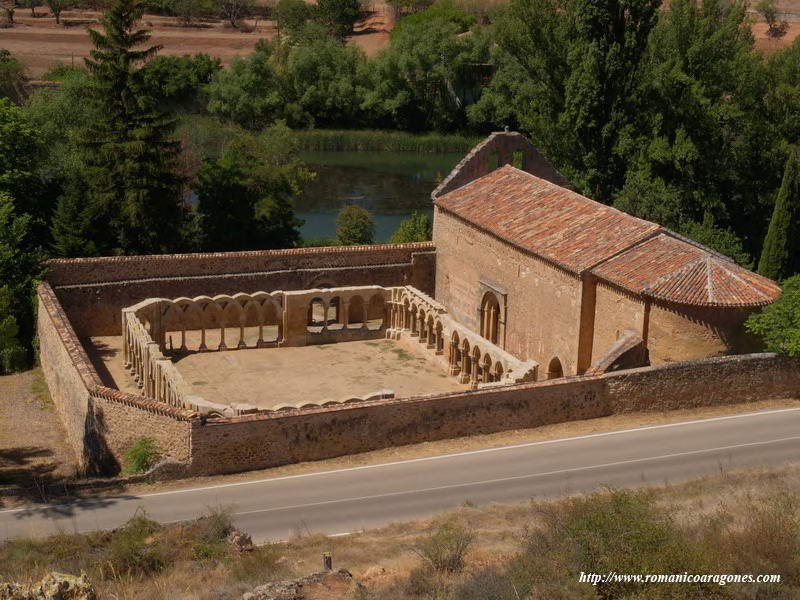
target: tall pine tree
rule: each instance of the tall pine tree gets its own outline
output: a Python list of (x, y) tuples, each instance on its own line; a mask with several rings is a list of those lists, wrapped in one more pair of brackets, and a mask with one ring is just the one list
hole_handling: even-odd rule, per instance
[(776, 280), (786, 278), (800, 271), (800, 157), (796, 148), (791, 151), (786, 164), (782, 184), (778, 193), (759, 263), (759, 273)]
[(100, 253), (154, 253), (172, 251), (181, 247), (181, 235), (186, 213), (181, 198), (182, 182), (177, 173), (177, 157), (180, 150), (179, 142), (172, 138), (175, 127), (174, 117), (163, 108), (143, 80), (141, 66), (158, 52), (159, 46), (142, 48), (149, 38), (148, 31), (134, 28), (144, 9), (144, 4), (137, 0), (116, 0), (101, 21), (105, 32), (89, 30), (95, 48), (86, 63), (91, 75), (91, 102), (95, 120), (84, 130), (83, 141), (87, 156), (84, 178), (87, 188), (87, 210), (72, 213), (97, 225), (92, 235)]

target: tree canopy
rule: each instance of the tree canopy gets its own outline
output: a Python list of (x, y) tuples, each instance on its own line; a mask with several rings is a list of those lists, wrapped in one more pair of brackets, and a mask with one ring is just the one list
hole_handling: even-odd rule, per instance
[(340, 245), (366, 245), (374, 243), (375, 229), (374, 221), (370, 213), (362, 207), (353, 204), (349, 204), (342, 208), (337, 216), (336, 223), (337, 240)]

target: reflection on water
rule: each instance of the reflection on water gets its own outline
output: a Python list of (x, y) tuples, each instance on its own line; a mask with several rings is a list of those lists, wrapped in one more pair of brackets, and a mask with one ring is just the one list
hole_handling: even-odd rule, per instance
[(295, 202), (295, 210), (298, 217), (306, 221), (300, 231), (305, 239), (335, 236), (335, 219), (340, 208), (349, 203), (360, 205), (372, 213), (376, 227), (376, 242), (386, 242), (403, 219), (407, 218), (413, 211), (432, 213), (430, 193), (461, 158), (462, 154), (420, 154), (409, 152), (307, 152), (300, 156), (317, 175), (315, 180), (307, 184), (302, 194)]

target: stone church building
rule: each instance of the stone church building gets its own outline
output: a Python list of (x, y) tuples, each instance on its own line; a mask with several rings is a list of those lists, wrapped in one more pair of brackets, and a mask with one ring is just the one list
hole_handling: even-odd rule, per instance
[(751, 351), (754, 342), (743, 332), (743, 322), (754, 309), (774, 301), (781, 291), (776, 283), (737, 265), (730, 259), (662, 227), (591, 200), (573, 191), (567, 182), (521, 134), (499, 131), (474, 148), (433, 193), (436, 258), (435, 298), (458, 321), (521, 360), (532, 359), (541, 365), (539, 379), (587, 373), (593, 369), (605, 370), (623, 356), (627, 367), (687, 360)]

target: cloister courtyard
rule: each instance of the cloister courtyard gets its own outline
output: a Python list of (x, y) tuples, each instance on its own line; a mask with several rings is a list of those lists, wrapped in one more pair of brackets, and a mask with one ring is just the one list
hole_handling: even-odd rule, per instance
[[(391, 390), (398, 398), (468, 389), (470, 385), (448, 375), (446, 362), (423, 348), (387, 339), (376, 339), (297, 347), (253, 348), (241, 351), (192, 352), (174, 357), (174, 363), (189, 388), (189, 393), (225, 403), (242, 403), (273, 410), (287, 406), (302, 406), (307, 403), (320, 404), (329, 400), (338, 401), (375, 394), (382, 390)], [(122, 341), (121, 336), (98, 336), (86, 341), (90, 357), (107, 385), (136, 394), (140, 389), (121, 361)], [(226, 334), (229, 339), (235, 339), (239, 329), (230, 329)], [(200, 332), (188, 332), (190, 344)]]

